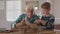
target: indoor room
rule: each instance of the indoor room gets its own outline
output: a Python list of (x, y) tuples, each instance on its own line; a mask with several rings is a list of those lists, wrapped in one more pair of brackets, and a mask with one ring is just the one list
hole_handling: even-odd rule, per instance
[[(60, 6), (59, 3), (60, 3), (60, 0), (0, 0), (0, 34), (60, 34), (60, 16), (59, 15), (60, 15)], [(48, 29), (47, 30), (45, 29), (44, 31), (43, 28), (47, 28), (43, 26), (35, 26), (35, 24), (37, 23), (38, 24), (40, 23), (40, 21), (43, 21), (44, 22), (43, 25), (45, 22), (47, 23), (46, 21), (42, 20), (42, 18), (44, 14), (43, 14), (45, 9), (42, 7), (46, 5), (43, 5), (46, 2), (51, 5), (50, 6), (48, 5), (46, 7), (49, 6), (49, 9), (48, 10), (49, 10), (49, 13), (52, 14), (54, 16), (54, 18), (50, 18), (55, 20), (50, 20), (54, 22), (51, 22), (49, 21), (48, 23), (50, 23), (51, 24), (51, 28), (54, 28), (50, 30)], [(26, 22), (26, 23), (23, 23), (25, 26), (26, 24), (28, 25), (27, 27), (24, 26), (24, 27), (22, 27), (20, 28), (20, 25), (19, 24), (22, 24), (20, 22), (22, 22), (23, 18), (25, 19), (24, 16), (28, 16), (27, 18), (29, 17), (29, 15), (32, 16), (32, 19), (28, 19), (31, 20), (29, 21), (30, 22), (30, 21), (33, 21), (36, 22), (36, 23), (33, 23), (34, 25), (32, 25), (31, 23), (28, 23), (28, 20), (26, 20), (24, 22)], [(28, 24), (31, 24), (34, 28), (36, 28), (37, 30), (34, 30), (34, 29), (33, 30), (29, 28), (29, 25)], [(35, 14), (35, 17), (32, 16), (32, 13)], [(47, 18), (45, 18), (48, 21), (48, 19)], [(31, 13), (29, 13), (29, 10)], [(48, 28), (49, 26), (47, 25)], [(34, 11), (33, 13), (32, 11)], [(47, 12), (45, 12), (46, 14)], [(37, 23), (38, 21), (39, 23)], [(27, 30), (28, 32), (26, 32)], [(38, 18), (40, 18), (38, 19)], [(33, 19), (35, 19), (33, 20)], [(52, 26), (54, 26), (52, 27)], [(31, 10), (30, 9), (31, 9)], [(33, 9), (33, 10), (32, 9)], [(32, 11), (31, 10), (32, 10)], [(30, 14), (31, 14), (31, 15)], [(47, 15), (48, 16), (48, 15)], [(20, 20), (20, 21), (19, 21)], [(34, 20), (35, 20), (35, 21)], [(37, 21), (36, 21), (37, 20)], [(52, 23), (52, 24), (51, 24)], [(19, 25), (19, 26), (18, 26)], [(38, 28), (38, 29), (37, 28)]]

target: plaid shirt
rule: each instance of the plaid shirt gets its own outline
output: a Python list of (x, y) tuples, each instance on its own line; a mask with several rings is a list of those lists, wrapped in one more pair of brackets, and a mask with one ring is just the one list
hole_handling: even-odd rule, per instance
[[(47, 27), (44, 29), (54, 29), (54, 25), (55, 17), (52, 15), (49, 16), (45, 17), (47, 16), (42, 16), (41, 20), (45, 21), (46, 23), (47, 24), (43, 26)], [(21, 14), (17, 20), (16, 20), (14, 24), (13, 23), (11, 27), (14, 28), (16, 26), (14, 25), (22, 21), (22, 19), (24, 19), (27, 15), (26, 14), (22, 14), (22, 16)], [(40, 18), (36, 15), (32, 15), (34, 16), (30, 19), (27, 17), (31, 24), (33, 24), (35, 20), (38, 20)], [(38, 24), (38, 25), (42, 25), (40, 24), (42, 23)]]
[(42, 16), (41, 20), (45, 21), (46, 23), (45, 27), (47, 28), (45, 29), (54, 29), (54, 25), (55, 17), (54, 16), (50, 14), (49, 16)]
[(17, 20), (16, 20), (14, 24), (13, 23), (11, 27), (14, 28), (16, 26), (14, 25), (20, 22), (26, 17), (28, 19), (31, 24), (33, 24), (35, 20), (36, 20), (40, 18), (36, 15), (32, 15), (34, 16), (30, 19), (28, 18), (26, 14), (22, 14), (22, 16), (21, 14)]

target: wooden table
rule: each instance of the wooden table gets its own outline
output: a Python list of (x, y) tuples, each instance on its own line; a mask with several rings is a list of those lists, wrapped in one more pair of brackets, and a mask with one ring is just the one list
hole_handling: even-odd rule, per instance
[(55, 34), (57, 33), (51, 30), (42, 30), (38, 31), (40, 30), (35, 30), (29, 29), (28, 32), (24, 29), (21, 29), (17, 32), (13, 32), (5, 33), (7, 32), (3, 33), (0, 33), (1, 34)]
[[(57, 33), (51, 30), (43, 30), (39, 29), (35, 30), (30, 28), (26, 29), (28, 28), (20, 28), (19, 31), (13, 32), (9, 32), (5, 33), (7, 32), (1, 33), (0, 31), (0, 34), (55, 34)], [(14, 30), (16, 30), (15, 28)]]

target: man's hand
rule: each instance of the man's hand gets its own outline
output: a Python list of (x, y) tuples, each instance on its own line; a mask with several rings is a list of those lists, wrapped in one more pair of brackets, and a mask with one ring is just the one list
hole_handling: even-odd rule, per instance
[(23, 26), (25, 21), (24, 18), (21, 22), (16, 24), (16, 28), (19, 28)]
[(24, 19), (20, 22), (20, 26), (21, 25), (25, 24), (25, 19)]
[(31, 27), (33, 29), (38, 28), (38, 25), (36, 24), (31, 24), (30, 28)]

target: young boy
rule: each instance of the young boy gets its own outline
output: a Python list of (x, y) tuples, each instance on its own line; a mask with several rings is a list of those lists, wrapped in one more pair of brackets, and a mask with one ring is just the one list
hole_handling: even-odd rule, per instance
[(49, 2), (46, 2), (42, 4), (41, 7), (44, 15), (42, 16), (41, 20), (38, 20), (37, 23), (40, 22), (38, 25), (41, 25), (47, 28), (44, 28), (49, 30), (50, 29), (54, 29), (54, 25), (55, 17), (51, 14), (50, 13), (51, 8), (50, 10), (51, 6)]

